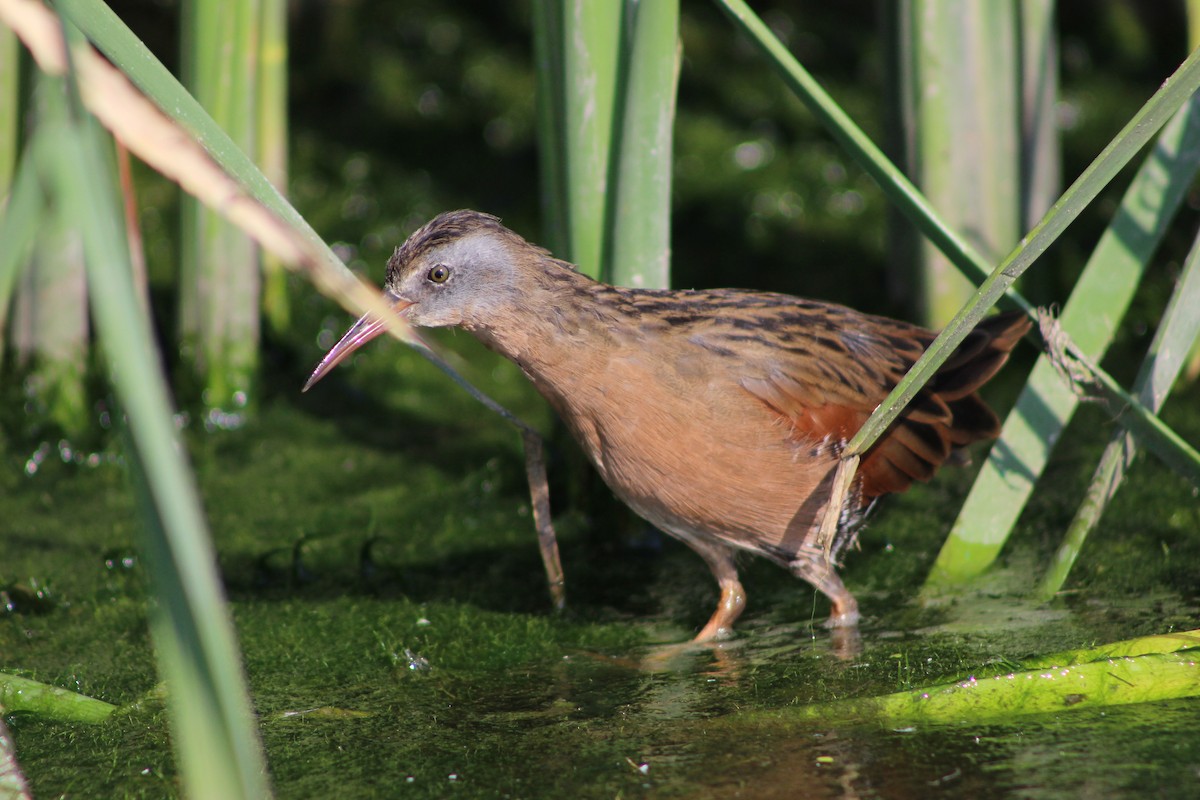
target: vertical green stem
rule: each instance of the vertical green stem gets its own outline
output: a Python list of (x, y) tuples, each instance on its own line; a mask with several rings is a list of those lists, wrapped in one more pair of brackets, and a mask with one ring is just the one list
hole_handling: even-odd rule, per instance
[[(906, 171), (949, 225), (965, 233), (976, 250), (989, 262), (996, 263), (1012, 246), (1020, 235), (1019, 169), (1018, 40), (1016, 6), (1011, 0), (983, 3), (963, 3), (952, 0), (904, 0), (891, 8), (899, 17), (896, 27), (901, 92), (904, 148), (908, 162)], [(933, 243), (923, 240), (918, 249), (916, 282), (918, 312), (926, 324), (939, 328), (970, 298), (974, 285), (960, 274), (953, 263)]]
[(1193, 50), (1200, 46), (1200, 0), (1186, 0), (1186, 7), (1188, 31), (1188, 47), (1189, 51)]
[[(194, 200), (185, 197), (180, 290), (180, 324), (184, 362), (198, 380), (209, 424), (218, 427), (237, 424), (251, 397), (258, 360), (260, 278), (256, 249), (248, 237)], [(230, 4), (212, 0), (188, 0), (183, 7), (184, 78), (201, 104), (244, 152), (254, 152), (257, 46), (260, 17), (259, 0)]]
[[(1188, 50), (1192, 51), (1200, 47), (1200, 0), (1186, 0), (1186, 9), (1188, 25)], [(1200, 343), (1194, 346), (1185, 369), (1185, 376), (1188, 381), (1194, 381), (1200, 378)]]
[(552, 250), (578, 264), (584, 272), (607, 281), (636, 286), (665, 286), (669, 281), (670, 195), (675, 98), (678, 75), (678, 1), (592, 3), (581, 0), (534, 2), (533, 14), (539, 94), (538, 106), (543, 210), (547, 219), (547, 240)]
[(568, 231), (566, 164), (565, 74), (563, 44), (563, 4), (557, 0), (533, 0), (532, 9), (534, 55), (537, 84), (537, 99), (536, 103), (541, 204), (544, 222), (543, 238), (550, 250), (566, 258), (570, 239)]
[[(1059, 54), (1057, 30), (1055, 23), (1055, 0), (1018, 0), (1018, 43), (1020, 54), (1019, 123), (1020, 129), (1019, 154), (1020, 185), (1019, 198), (1020, 207), (1018, 229), (1024, 231), (1031, 229), (1050, 209), (1062, 190), (1061, 146), (1058, 105), (1059, 91)], [(1051, 275), (1035, 270), (1022, 278), (1025, 293), (1037, 296), (1053, 294)]]
[(41, 221), (47, 213), (34, 159), (26, 156), (19, 162), (15, 179), (0, 215), (0, 241), (5, 243), (0, 249), (0, 355), (5, 351), (6, 345), (4, 333), (7, 329), (7, 312), (18, 280), (32, 247)]
[(1019, 0), (1020, 93), (1020, 201), (1022, 206), (1019, 227), (1021, 231), (1031, 229), (1049, 210), (1061, 191), (1061, 151), (1058, 130), (1058, 67), (1059, 51), (1054, 20), (1055, 0)]
[[(37, 229), (35, 255), (19, 279), (12, 321), (12, 345), (18, 359), (30, 367), (29, 381), (36, 401), (48, 419), (69, 436), (80, 434), (88, 427), (87, 398), (85, 382), (89, 341), (89, 325), (87, 305), (87, 285), (77, 224), (59, 205), (43, 218)], [(51, 95), (62, 90), (61, 83), (39, 77), (35, 99), (39, 121), (44, 121), (49, 106), (62, 100)]]
[(13, 31), (6, 26), (0, 26), (0, 209), (8, 193), (18, 157), (20, 90), (20, 73), (19, 69), (21, 48)]
[(679, 61), (679, 0), (656, 0), (652, 2), (626, 2), (621, 47), (621, 67), (617, 93), (615, 133), (606, 228), (610, 239), (605, 251), (606, 273), (613, 283), (638, 287), (668, 287), (670, 275), (670, 220), (673, 130)]
[[(595, 2), (591, 0), (535, 0), (533, 7), (535, 54), (538, 77), (538, 110), (542, 205), (547, 224), (547, 242), (554, 252), (576, 263), (585, 274), (624, 285), (665, 287), (669, 284), (672, 141), (678, 65), (678, 0)], [(572, 463), (570, 491), (574, 504), (590, 503), (581, 453), (568, 447)]]
[(534, 9), (537, 62), (544, 73), (539, 76), (543, 196), (552, 246), (558, 254), (576, 263), (586, 274), (603, 278), (606, 201), (613, 136), (613, 122), (622, 14), (622, 3), (581, 0), (539, 0)]
[[(6, 210), (18, 157), (19, 79), (20, 47), (15, 34), (6, 26), (0, 26), (0, 214)], [(0, 362), (7, 348), (6, 341), (7, 322), (12, 283), (0, 273)]]
[(614, 108), (619, 54), (621, 3), (597, 3), (586, 0), (566, 0), (564, 17), (565, 127), (567, 150), (566, 172), (570, 239), (569, 257), (587, 273), (606, 280), (604, 251), (606, 196), (612, 145)]
[[(287, 0), (261, 0), (261, 23), (259, 27), (258, 54), (257, 148), (258, 162), (264, 174), (282, 193), (286, 193), (288, 172), (287, 115), (288, 86), (287, 81), (288, 52), (287, 29)], [(290, 318), (287, 277), (284, 267), (273, 256), (263, 255), (263, 310), (269, 324), (277, 331), (287, 330)]]

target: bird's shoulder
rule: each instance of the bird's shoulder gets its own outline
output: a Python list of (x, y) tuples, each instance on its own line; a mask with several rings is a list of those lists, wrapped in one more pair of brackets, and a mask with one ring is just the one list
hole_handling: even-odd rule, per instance
[(781, 391), (809, 405), (831, 402), (872, 409), (927, 347), (935, 334), (915, 325), (859, 312), (842, 305), (777, 293), (730, 289), (706, 290), (623, 290), (623, 305), (647, 340), (655, 340), (681, 351), (700, 351), (752, 394), (778, 395)]

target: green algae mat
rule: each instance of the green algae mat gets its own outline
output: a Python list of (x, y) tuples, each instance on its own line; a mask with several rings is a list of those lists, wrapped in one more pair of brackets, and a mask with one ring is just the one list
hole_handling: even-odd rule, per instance
[[(711, 647), (680, 646), (708, 616), (714, 588), (701, 560), (599, 499), (584, 512), (556, 509), (569, 598), (566, 612), (552, 612), (529, 512), (519, 440), (502, 421), (486, 418), (420, 359), (389, 344), (333, 378), (327, 391), (301, 396), (282, 378), (257, 419), (240, 431), (192, 435), (190, 445), (216, 542), (276, 794), (280, 797), (1072, 797), (1193, 797), (1200, 754), (1197, 650), (1200, 505), (1193, 488), (1151, 459), (1139, 460), (1076, 568), (1068, 590), (1046, 605), (1029, 599), (1108, 433), (1102, 411), (1086, 408), (1051, 465), (1052, 488), (1034, 500), (1002, 565), (962, 595), (917, 600), (922, 582), (971, 479), (964, 470), (893, 500), (874, 519), (844, 572), (867, 616), (858, 642), (820, 628), (827, 610), (810, 588), (764, 562), (744, 562), (750, 604), (735, 640)], [(35, 797), (177, 797), (167, 720), (146, 621), (146, 577), (135, 550), (135, 511), (120, 458), (104, 450), (82, 455), (54, 442), (21, 450), (7, 442), (0, 479), (0, 671), (9, 677), (0, 693), (17, 759)], [(472, 352), (467, 359), (502, 400), (543, 425), (549, 418), (509, 367)], [(1192, 385), (1165, 409), (1168, 421), (1192, 440), (1200, 428), (1200, 392)]]

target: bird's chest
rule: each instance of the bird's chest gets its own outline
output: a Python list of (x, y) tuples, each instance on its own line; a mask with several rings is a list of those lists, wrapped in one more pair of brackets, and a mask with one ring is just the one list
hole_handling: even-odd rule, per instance
[(534, 380), (562, 417), (609, 486), (634, 511), (659, 525), (736, 536), (782, 535), (792, 527), (808, 528), (807, 516), (797, 520), (797, 512), (824, 481), (833, 460), (813, 457), (812, 448), (798, 445), (787, 428), (739, 386), (735, 376), (718, 375), (700, 358), (642, 351), (613, 354), (589, 369), (551, 381)]

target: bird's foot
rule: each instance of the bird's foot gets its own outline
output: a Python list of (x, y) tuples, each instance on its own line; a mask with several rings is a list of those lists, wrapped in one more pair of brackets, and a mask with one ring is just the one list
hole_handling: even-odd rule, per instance
[(852, 608), (839, 610), (836, 606), (829, 617), (824, 624), (825, 628), (836, 630), (836, 629), (857, 628), (860, 621), (861, 617), (856, 605)]
[(717, 607), (709, 621), (693, 639), (693, 643), (719, 642), (733, 638), (733, 626), (745, 607), (746, 596), (743, 588), (734, 576), (724, 576), (719, 580), (721, 593)]
[(727, 641), (733, 638), (735, 634), (731, 625), (728, 626), (720, 623), (714, 618), (692, 639), (692, 643), (698, 644)]

